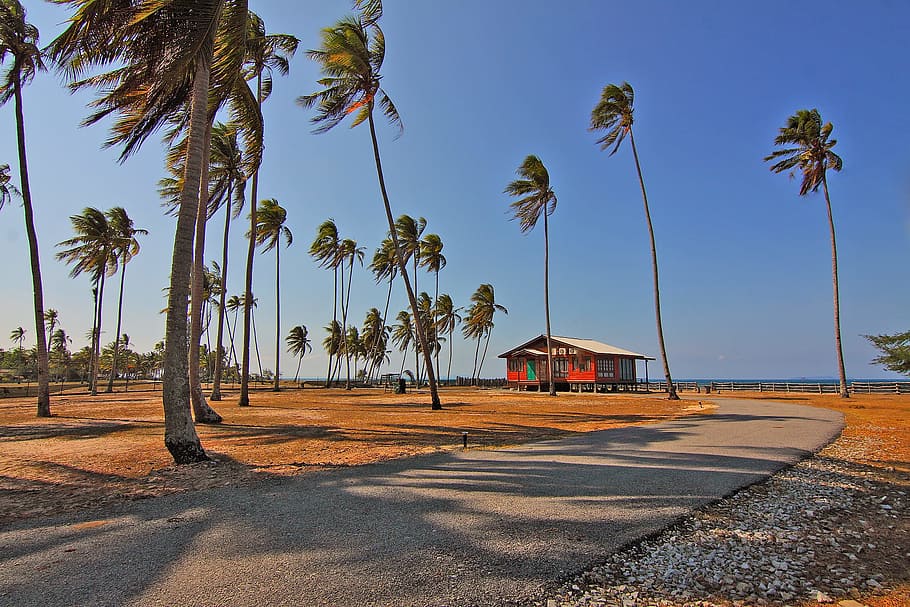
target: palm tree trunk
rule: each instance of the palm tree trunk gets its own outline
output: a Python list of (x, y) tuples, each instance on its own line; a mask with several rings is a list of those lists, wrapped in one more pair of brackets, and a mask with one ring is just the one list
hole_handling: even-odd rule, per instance
[(91, 390), (91, 379), (93, 376), (94, 362), (94, 356), (96, 341), (99, 338), (97, 330), (98, 298), (99, 277), (95, 279), (95, 284), (92, 290), (93, 298), (92, 330), (91, 335), (90, 352), (88, 374), (85, 378), (88, 383), (89, 390)]
[(373, 355), (374, 364), (371, 368), (371, 373), (377, 366), (381, 371), (381, 365), (385, 355), (385, 351), (380, 358), (379, 348), (382, 338), (385, 334), (386, 324), (392, 291), (393, 285), (392, 279), (390, 277), (388, 293), (382, 320), (380, 335), (377, 339)]
[(302, 355), (298, 357), (298, 363), (297, 368), (295, 373), (295, 377), (294, 381), (295, 385), (298, 383), (299, 373), (300, 367), (302, 362), (302, 358), (303, 356)]
[(435, 275), (435, 288), (433, 314), (433, 329), (435, 356), (435, 367), (437, 378), (440, 376), (439, 358), (439, 353), (440, 349), (438, 341), (438, 312), (439, 280), (439, 272), (437, 268)]
[(257, 364), (259, 371), (259, 382), (261, 383), (263, 379), (264, 374), (261, 361), (260, 351), (258, 345), (258, 336), (255, 323), (255, 318), (252, 314), (252, 323), (253, 339), (256, 356), (257, 360)]
[[(371, 107), (369, 115), (369, 123), (376, 167), (391, 237), (395, 248), (399, 266), (415, 321), (417, 336), (423, 350), (427, 351), (427, 344), (426, 335), (420, 318), (416, 299), (407, 276), (407, 271), (402, 254), (398, 244), (394, 221), (385, 185), (374, 121)], [(436, 378), (430, 362), (427, 367), (431, 395), (432, 409), (436, 410), (442, 408), (438, 393)]]
[(471, 384), (472, 386), (476, 385), (476, 382), (478, 374), (478, 360), (479, 356), (480, 344), (482, 337), (481, 335), (478, 335), (475, 349), (474, 364), (472, 372)]
[[(349, 266), (347, 293), (346, 300), (344, 304), (344, 311), (343, 318), (346, 320), (347, 313), (349, 310), (354, 258), (355, 253), (352, 252), (352, 255)], [(350, 358), (351, 358), (347, 342), (347, 334), (345, 328), (344, 337), (347, 371), (346, 385), (346, 389), (350, 391), (351, 387)], [(355, 376), (356, 374), (356, 359), (355, 361)]]
[(350, 377), (350, 358), (347, 346), (347, 327), (346, 323), (347, 313), (347, 309), (345, 304), (344, 265), (344, 260), (343, 258), (340, 265), (341, 269), (341, 304), (342, 320), (341, 343), (347, 365), (347, 373), (345, 385), (346, 390), (351, 390)]
[[(249, 406), (249, 376), (250, 354), (250, 338), (252, 311), (252, 283), (257, 224), (259, 167), (257, 166), (252, 179), (251, 196), (250, 226), (245, 281), (244, 322), (241, 380), (241, 392), (237, 406)], [(261, 111), (262, 101), (263, 103), (261, 73), (257, 78), (257, 101)]]
[(226, 216), (223, 237), (221, 276), (221, 292), (219, 298), (219, 306), (216, 342), (216, 353), (214, 374), (212, 391), (209, 400), (218, 401), (222, 400), (221, 389), (221, 381), (223, 372), (222, 355), (223, 336), (226, 312), (225, 306), (227, 291), (228, 251), (228, 241), (232, 208), (233, 183), (229, 182), (227, 192)]
[[(334, 327), (337, 323), (338, 291), (338, 268), (337, 264), (333, 264), (333, 271), (334, 275), (333, 282), (333, 296), (334, 300), (333, 305), (333, 321), (332, 326)], [(332, 365), (333, 355), (330, 350), (328, 357), (328, 365), (325, 386), (327, 388), (331, 387), (332, 379)]]
[(846, 379), (845, 368), (842, 349), (840, 322), (839, 289), (837, 256), (835, 231), (826, 177), (823, 175), (822, 181), (824, 190), (831, 243), (833, 296), (835, 340), (837, 355), (840, 390), (841, 398), (849, 398)]
[(544, 296), (546, 323), (546, 332), (549, 393), (550, 396), (557, 396), (556, 392), (555, 381), (553, 381), (553, 364), (551, 338), (551, 329), (549, 303), (548, 272), (549, 259), (548, 242), (548, 217), (546, 204), (543, 209), (544, 221), (545, 252), (544, 263)]
[(276, 392), (280, 390), (279, 380), (280, 374), (279, 368), (281, 339), (280, 318), (280, 243), (275, 246), (276, 256), (276, 346), (275, 369), (275, 376), (273, 388)]
[(206, 306), (206, 299), (204, 295), (204, 268), (205, 236), (208, 213), (209, 189), (208, 169), (210, 157), (210, 148), (213, 117), (207, 119), (203, 136), (202, 162), (197, 190), (199, 199), (196, 215), (190, 306), (190, 344), (188, 369), (190, 385), (190, 398), (194, 417), (197, 423), (210, 424), (221, 424), (222, 418), (206, 401), (202, 386), (199, 359), (200, 343), (202, 335), (202, 326), (203, 312)]
[(113, 388), (114, 380), (117, 374), (119, 353), (122, 312), (123, 297), (125, 277), (126, 261), (126, 253), (124, 253), (121, 269), (121, 279), (119, 288), (118, 307), (114, 349), (111, 373), (106, 390), (109, 393), (113, 392)]
[(20, 181), (29, 250), (33, 289), (33, 297), (36, 328), (38, 389), (37, 402), (37, 417), (51, 417), (50, 406), (48, 356), (44, 319), (43, 288), (41, 274), (37, 235), (35, 225), (33, 208), (29, 185), (23, 107), (21, 91), (21, 81), (19, 73), (14, 65), (14, 90)]
[(673, 400), (679, 399), (671, 377), (662, 328), (660, 301), (658, 266), (655, 241), (647, 197), (638, 155), (633, 133), (630, 127), (629, 134), (638, 177), (643, 198), (646, 221), (649, 234), (650, 248), (654, 289), (655, 307), (657, 330), (660, 351), (663, 363), (665, 377), (668, 388), (668, 399)]
[(482, 367), (485, 361), (486, 356), (491, 335), (491, 330), (487, 330), (486, 338), (484, 346), (483, 353), (480, 360), (480, 364), (478, 368), (478, 380), (480, 375), (482, 372)]
[(190, 273), (193, 261), (194, 228), (200, 199), (200, 179), (205, 152), (204, 144), (207, 115), (207, 102), (211, 61), (211, 51), (197, 63), (194, 77), (186, 163), (174, 242), (168, 299), (162, 394), (165, 418), (165, 444), (177, 464), (192, 463), (208, 459), (197, 435), (190, 412), (190, 388), (187, 359), (187, 316)]
[(451, 366), (453, 354), (453, 330), (450, 330), (449, 333), (450, 355), (449, 357), (447, 371), (447, 383), (451, 384)]
[(93, 353), (92, 376), (90, 380), (90, 394), (95, 397), (98, 393), (97, 388), (98, 379), (100, 374), (100, 352), (101, 348), (100, 344), (102, 328), (102, 319), (103, 295), (105, 280), (105, 275), (102, 268), (99, 282), (98, 303), (97, 307), (96, 328), (96, 334), (95, 347)]

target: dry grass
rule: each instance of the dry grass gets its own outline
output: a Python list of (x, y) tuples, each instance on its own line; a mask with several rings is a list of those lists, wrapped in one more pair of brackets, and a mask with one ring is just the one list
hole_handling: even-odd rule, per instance
[(613, 427), (657, 422), (692, 412), (691, 403), (667, 401), (663, 398), (620, 394), (564, 394), (555, 400), (543, 394), (491, 390), (455, 389), (443, 391), (444, 410), (431, 411), (428, 393), (396, 395), (373, 389), (315, 389), (254, 392), (252, 407), (237, 407), (235, 393), (227, 392), (225, 401), (213, 404), (226, 420), (221, 425), (196, 427), (207, 452), (224, 465), (175, 468), (163, 444), (163, 417), (160, 392), (122, 392), (94, 397), (72, 392), (52, 399), (53, 418), (36, 419), (33, 399), (9, 398), (0, 400), (0, 521), (65, 511), (125, 498), (140, 498), (177, 491), (236, 483), (261, 474), (294, 474), (313, 467), (356, 465), (459, 447), (466, 430), (473, 448), (494, 447)]

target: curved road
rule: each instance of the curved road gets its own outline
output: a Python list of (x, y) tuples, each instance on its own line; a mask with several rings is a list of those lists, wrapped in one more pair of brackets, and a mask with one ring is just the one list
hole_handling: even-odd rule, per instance
[(764, 401), (714, 399), (720, 406), (713, 415), (694, 416), (663, 424), (603, 431), (497, 451), (469, 451), (324, 472), (244, 487), (218, 489), (141, 501), (98, 522), (99, 512), (74, 517), (28, 521), (0, 530), (0, 605), (71, 605), (292, 606), (303, 605), (488, 606), (520, 604), (570, 573), (576, 573), (624, 545), (664, 527), (697, 508), (762, 479), (812, 453), (836, 437), (844, 425), (841, 414), (829, 410)]

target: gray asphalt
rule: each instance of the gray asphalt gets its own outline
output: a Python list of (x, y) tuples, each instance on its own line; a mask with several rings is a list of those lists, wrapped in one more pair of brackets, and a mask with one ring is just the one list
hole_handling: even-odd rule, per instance
[(92, 605), (269, 606), (276, 605), (491, 606), (520, 604), (569, 574), (579, 572), (624, 545), (667, 526), (693, 510), (758, 481), (816, 451), (839, 434), (844, 422), (839, 412), (769, 401), (717, 400), (718, 412), (656, 425), (604, 431), (498, 451), (470, 450), (271, 481), (253, 486), (212, 490), (141, 501), (114, 512), (30, 521), (0, 529), (0, 605)]

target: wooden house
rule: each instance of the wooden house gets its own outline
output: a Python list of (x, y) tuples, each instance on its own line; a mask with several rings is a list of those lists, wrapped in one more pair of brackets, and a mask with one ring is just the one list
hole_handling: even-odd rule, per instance
[[(647, 381), (647, 361), (656, 359), (594, 340), (555, 336), (551, 336), (554, 381), (558, 390), (587, 391), (600, 391), (635, 390), (637, 386), (636, 360), (644, 360)], [(507, 360), (507, 380), (510, 387), (522, 390), (549, 390), (546, 336), (540, 335), (498, 356)]]

